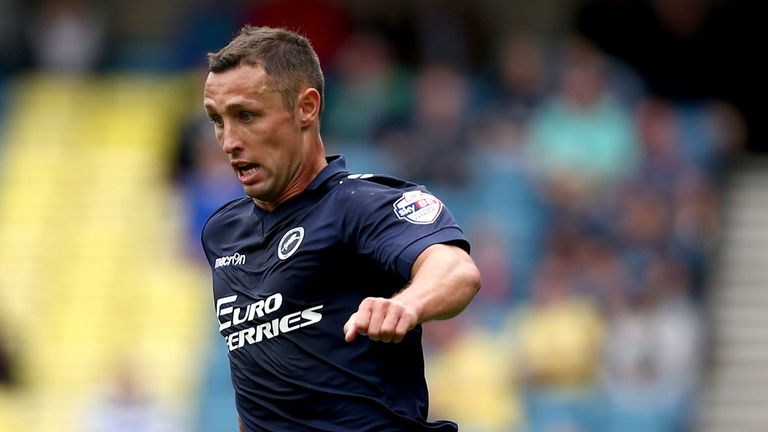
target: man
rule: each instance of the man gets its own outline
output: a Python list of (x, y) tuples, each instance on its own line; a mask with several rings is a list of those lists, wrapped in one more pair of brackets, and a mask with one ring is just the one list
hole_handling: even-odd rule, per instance
[(480, 288), (480, 276), (468, 253), (469, 243), (441, 202), (418, 186), (390, 177), (348, 174), (340, 156), (326, 158), (319, 130), (324, 81), (317, 57), (306, 38), (283, 29), (245, 27), (227, 47), (209, 55), (210, 71), (205, 84), (204, 103), (219, 142), (247, 196), (222, 206), (203, 228), (202, 243), (212, 269), (216, 314), (228, 349), (241, 431), (456, 431), (456, 425), (448, 421), (428, 422), (420, 323), (458, 315)]

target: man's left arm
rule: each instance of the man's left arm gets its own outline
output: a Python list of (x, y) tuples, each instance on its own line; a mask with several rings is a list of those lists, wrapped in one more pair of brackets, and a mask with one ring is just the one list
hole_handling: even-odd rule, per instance
[(356, 312), (352, 315), (344, 326), (345, 340), (351, 343), (360, 333), (375, 341), (398, 343), (405, 337), (406, 333), (417, 325), (431, 320), (451, 318), (462, 311), (480, 288), (481, 280), (479, 272), (472, 259), (466, 251), (457, 246), (444, 244), (436, 244), (430, 246), (421, 253), (414, 262), (411, 273), (411, 282), (405, 289), (391, 298), (369, 297), (364, 299)]

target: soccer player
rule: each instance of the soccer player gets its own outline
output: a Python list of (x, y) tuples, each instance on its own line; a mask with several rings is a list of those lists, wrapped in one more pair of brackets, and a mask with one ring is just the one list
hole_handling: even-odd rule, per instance
[(202, 231), (202, 244), (212, 270), (215, 311), (228, 351), (241, 431), (457, 431), (457, 426), (449, 421), (428, 422), (428, 399), (421, 342), (421, 322), (452, 317), (465, 308), (480, 287), (480, 275), (468, 253), (469, 245), (463, 233), (441, 202), (422, 187), (392, 177), (350, 174), (340, 156), (325, 157), (320, 131), (324, 80), (316, 54), (306, 38), (288, 30), (246, 26), (225, 48), (209, 55), (209, 71), (204, 90), (204, 105), (220, 144), (247, 196), (225, 205), (213, 214)]

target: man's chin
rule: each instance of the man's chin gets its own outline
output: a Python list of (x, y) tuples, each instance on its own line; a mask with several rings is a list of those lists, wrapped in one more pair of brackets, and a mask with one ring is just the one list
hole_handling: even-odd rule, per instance
[(245, 186), (244, 185), (243, 189), (246, 195), (251, 198), (254, 202), (262, 207), (268, 206), (267, 207), (271, 206), (274, 201), (272, 197), (264, 193), (264, 191), (251, 187)]
[(259, 201), (263, 200), (263, 195), (247, 187), (243, 187), (243, 192), (244, 190), (245, 195), (255, 200), (259, 200)]

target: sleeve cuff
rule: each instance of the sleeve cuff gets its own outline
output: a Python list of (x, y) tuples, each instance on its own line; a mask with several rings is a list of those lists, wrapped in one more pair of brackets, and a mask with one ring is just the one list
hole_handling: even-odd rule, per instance
[(398, 256), (396, 264), (396, 272), (405, 280), (410, 280), (412, 267), (416, 259), (425, 249), (434, 244), (455, 244), (469, 253), (470, 249), (469, 243), (461, 230), (456, 227), (447, 227), (417, 240), (405, 247)]

